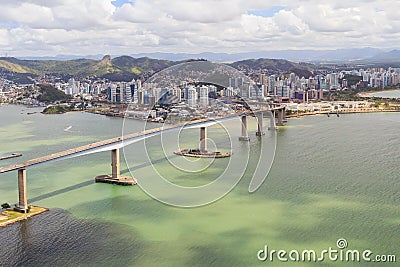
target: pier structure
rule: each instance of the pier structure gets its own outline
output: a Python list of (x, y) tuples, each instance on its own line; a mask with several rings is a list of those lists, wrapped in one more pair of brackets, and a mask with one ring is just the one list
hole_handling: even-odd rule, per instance
[(270, 123), (269, 128), (268, 126), (268, 130), (276, 130), (277, 128), (276, 122), (275, 119), (275, 111), (273, 110), (271, 110)]
[(278, 121), (276, 125), (279, 126), (283, 126), (284, 124), (284, 122), (286, 114), (286, 109), (284, 109), (286, 108), (276, 109)]
[(207, 153), (207, 127), (200, 127), (200, 153)]
[(263, 112), (260, 112), (256, 114), (257, 120), (257, 127), (258, 127), (257, 129), (256, 136), (260, 136), (265, 135), (265, 132), (263, 132)]
[(241, 136), (239, 138), (240, 141), (250, 141), (250, 139), (248, 135), (247, 128), (247, 116), (246, 114), (242, 114), (241, 117)]
[(18, 203), (15, 208), (16, 211), (23, 213), (27, 213), (28, 211), (27, 193), (26, 174), (26, 169), (19, 169), (18, 172), (18, 191), (19, 199)]
[(104, 175), (96, 176), (95, 178), (95, 182), (98, 183), (106, 183), (120, 185), (125, 185), (127, 186), (132, 185), (136, 185), (137, 183), (136, 179), (132, 177), (128, 176), (122, 176), (120, 172), (120, 153), (119, 148), (116, 148), (111, 150), (111, 175)]

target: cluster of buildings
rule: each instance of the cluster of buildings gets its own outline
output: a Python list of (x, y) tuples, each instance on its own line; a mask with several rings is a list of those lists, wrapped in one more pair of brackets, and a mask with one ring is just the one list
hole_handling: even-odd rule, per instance
[[(400, 84), (400, 68), (390, 68), (386, 69), (380, 68), (371, 68), (366, 70), (363, 69), (346, 71), (334, 72), (326, 74), (320, 74), (307, 78), (303, 77), (301, 78), (294, 73), (290, 73), (289, 75), (274, 75), (260, 74), (259, 79), (259, 85), (262, 89), (263, 95), (278, 99), (284, 102), (287, 101), (307, 102), (311, 100), (322, 100), (324, 97), (324, 92), (332, 91), (371, 87), (376, 88), (383, 88)], [(346, 78), (351, 76), (353, 81), (351, 82)]]
[[(358, 76), (360, 77), (360, 81), (356, 86), (366, 87), (383, 88), (400, 84), (400, 68), (393, 68), (389, 67), (388, 69), (380, 68), (370, 68), (366, 70), (363, 69), (347, 71), (343, 71), (342, 74), (349, 75)], [(346, 78), (343, 82), (343, 87), (348, 87)]]
[[(0, 103), (22, 104), (34, 106), (38, 106), (40, 104), (37, 100), (38, 93), (33, 85), (22, 85), (16, 84), (0, 78)], [(29, 90), (26, 89), (29, 88)]]
[(324, 91), (336, 90), (340, 89), (339, 78), (339, 73), (330, 73), (325, 76), (321, 75), (316, 75), (316, 76), (307, 78), (303, 77), (301, 78), (294, 73), (290, 73), (289, 75), (272, 75), (260, 74), (259, 80), (261, 88), (265, 95), (269, 96), (275, 99), (278, 99), (283, 102), (287, 102), (291, 100), (306, 102), (313, 100), (321, 100), (324, 96)]
[(107, 101), (113, 103), (126, 103), (124, 104), (132, 103), (137, 104), (140, 106), (153, 106), (156, 104), (164, 105), (181, 103), (183, 101), (187, 103), (189, 107), (198, 107), (196, 106), (206, 107), (210, 104), (210, 99), (214, 99), (222, 95), (227, 91), (230, 96), (228, 88), (218, 92), (216, 86), (210, 85), (187, 85), (183, 87), (175, 86), (168, 88), (162, 88), (154, 86), (154, 84), (144, 84), (142, 87), (141, 81), (133, 81), (129, 83), (123, 83), (125, 82), (111, 84), (107, 89)]
[[(114, 104), (126, 104), (133, 103), (139, 106), (151, 107), (157, 104), (163, 105), (183, 103), (192, 108), (203, 108), (213, 105), (213, 99), (238, 96), (245, 99), (252, 99), (263, 100), (270, 99), (281, 102), (291, 102), (304, 103), (315, 100), (323, 100), (325, 95), (330, 91), (343, 90), (369, 87), (382, 88), (400, 84), (400, 68), (370, 68), (362, 69), (345, 70), (334, 72), (317, 74), (308, 78), (300, 77), (294, 73), (286, 74), (259, 74), (257, 83), (244, 76), (236, 77), (230, 73), (224, 76), (223, 85), (210, 83), (200, 83), (194, 78), (188, 82), (181, 79), (179, 84), (166, 85), (165, 81), (170, 82), (171, 75), (166, 77), (162, 83), (149, 82), (143, 83), (139, 80), (133, 80), (129, 82), (111, 82), (101, 78), (95, 77), (78, 80), (71, 78), (66, 82), (59, 81), (52, 83), (55, 87), (69, 95), (76, 96), (85, 100)], [(0, 101), (35, 105), (39, 104), (35, 99), (35, 91), (32, 89), (28, 96), (26, 89), (33, 85), (17, 85), (0, 78)]]

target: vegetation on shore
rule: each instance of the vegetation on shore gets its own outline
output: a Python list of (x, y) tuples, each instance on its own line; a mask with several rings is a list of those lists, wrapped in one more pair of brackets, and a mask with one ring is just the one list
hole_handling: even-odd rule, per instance
[(71, 108), (67, 106), (57, 105), (55, 106), (50, 106), (46, 108), (41, 112), (44, 114), (62, 114), (71, 111)]

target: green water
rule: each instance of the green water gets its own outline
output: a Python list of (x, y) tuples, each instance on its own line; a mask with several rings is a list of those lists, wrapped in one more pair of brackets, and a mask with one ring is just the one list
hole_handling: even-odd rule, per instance
[[(236, 175), (246, 168), (243, 178), (231, 192), (217, 202), (199, 208), (177, 208), (160, 203), (146, 194), (138, 187), (122, 187), (93, 183), (93, 176), (110, 172), (110, 153), (105, 152), (38, 166), (28, 170), (28, 196), (32, 204), (67, 211), (74, 229), (86, 227), (94, 235), (88, 236), (57, 223), (57, 215), (44, 222), (37, 217), (19, 225), (32, 234), (27, 238), (17, 238), (13, 246), (0, 240), (2, 255), (9, 255), (6, 250), (18, 251), (19, 247), (51, 246), (44, 235), (39, 242), (32, 233), (44, 232), (57, 236), (58, 231), (66, 231), (65, 235), (73, 245), (67, 248), (73, 251), (67, 261), (57, 248), (44, 255), (29, 254), (30, 259), (14, 261), (14, 265), (50, 265), (55, 262), (62, 265), (145, 266), (248, 266), (259, 265), (282, 266), (366, 266), (366, 263), (322, 262), (259, 262), (256, 253), (266, 245), (273, 249), (297, 250), (312, 249), (319, 251), (335, 246), (339, 238), (346, 238), (350, 249), (370, 250), (377, 254), (394, 254), (400, 257), (400, 183), (400, 137), (400, 114), (377, 113), (344, 115), (340, 117), (315, 116), (289, 120), (286, 126), (278, 130), (276, 157), (269, 176), (259, 190), (251, 194), (247, 191), (256, 163), (259, 142), (255, 136), (256, 124), (250, 119), (249, 127), (251, 142), (247, 144), (239, 143), (234, 136), (233, 155), (247, 163), (248, 154), (240, 153), (250, 146), (250, 162), (243, 166), (234, 166), (231, 175)], [(122, 120), (84, 113), (72, 113), (61, 115), (25, 114), (32, 111), (23, 107), (2, 105), (0, 109), (0, 154), (23, 152), (23, 157), (0, 162), (3, 166), (122, 134)], [(188, 186), (205, 185), (225, 169), (230, 159), (224, 159), (210, 164), (205, 160), (194, 164), (206, 169), (200, 173), (186, 174), (175, 170), (162, 156), (159, 139), (153, 138), (145, 142), (151, 158), (156, 161), (155, 168), (173, 183)], [(153, 171), (138, 143), (126, 150), (128, 165), (139, 182)], [(0, 174), (0, 202), (16, 203), (17, 199), (17, 186), (16, 173)], [(211, 126), (209, 133), (223, 150), (231, 149), (221, 128)], [(187, 130), (180, 143), (187, 145), (196, 144), (199, 131)], [(143, 130), (144, 122), (128, 121), (125, 127), (131, 131)], [(398, 263), (370, 263), (369, 266), (397, 266)], [(121, 169), (128, 175), (127, 164), (123, 161)], [(172, 154), (173, 145), (168, 145), (165, 153)], [(89, 246), (97, 249), (98, 257), (94, 255), (97, 251), (87, 251)], [(0, 237), (5, 235), (6, 230), (0, 228)], [(19, 226), (13, 226), (18, 234)], [(70, 131), (63, 131), (71, 125)]]

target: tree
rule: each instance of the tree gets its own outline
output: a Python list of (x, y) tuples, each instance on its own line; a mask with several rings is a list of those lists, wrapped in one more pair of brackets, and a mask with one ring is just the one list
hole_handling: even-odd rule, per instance
[(4, 209), (7, 209), (11, 207), (8, 203), (4, 203), (0, 206)]

